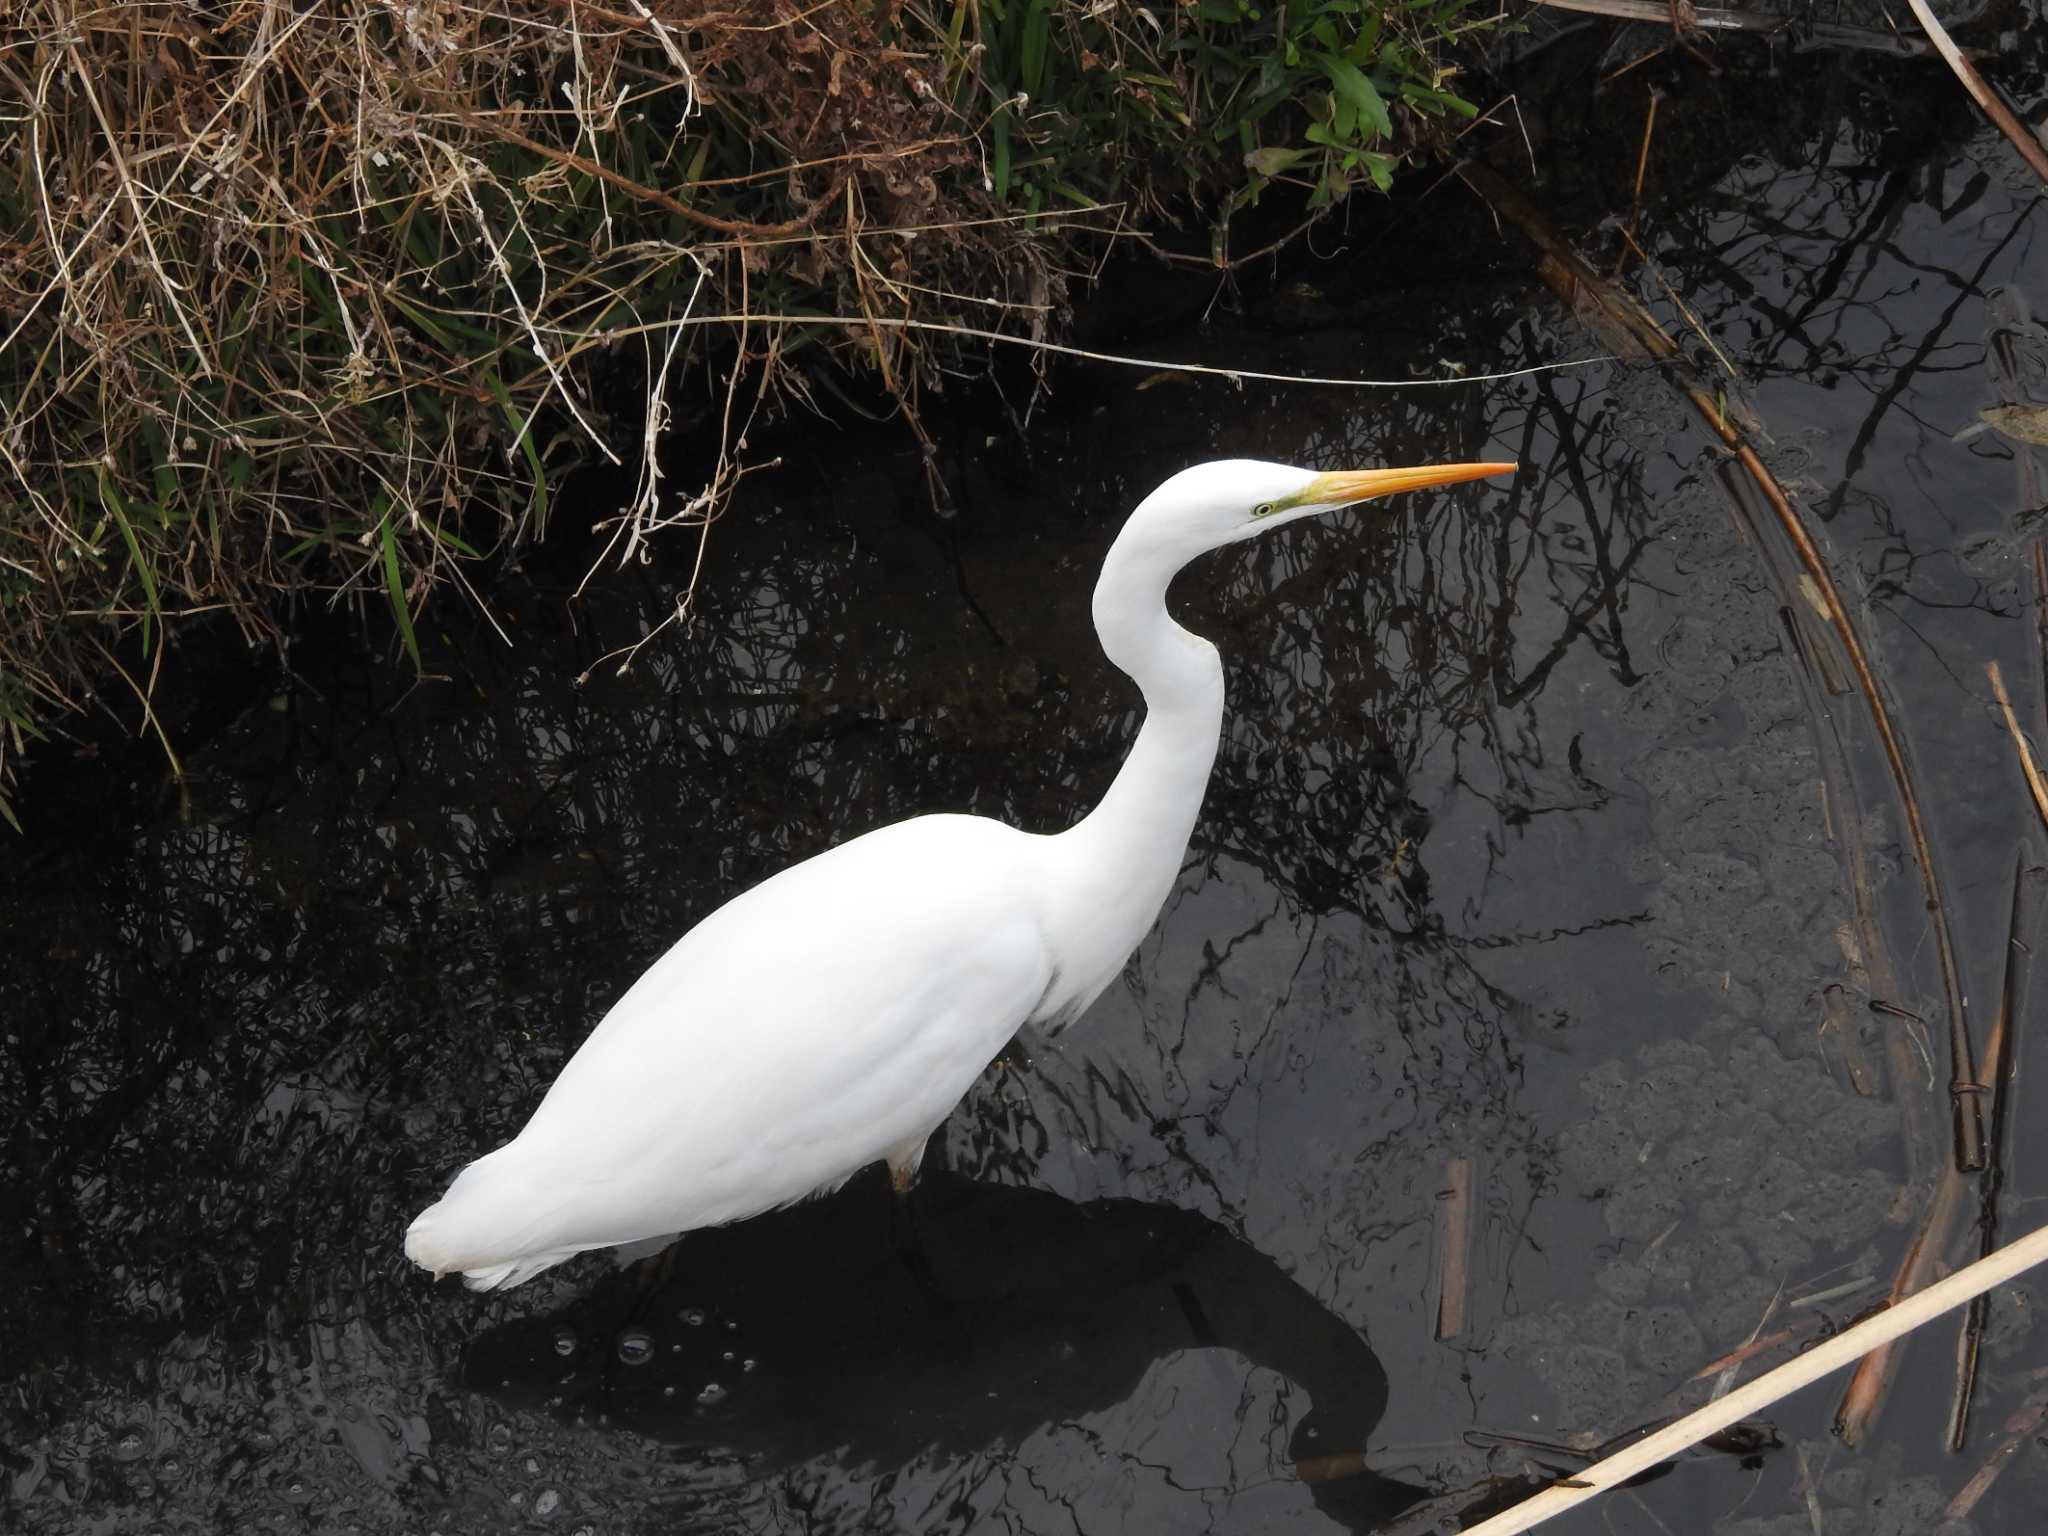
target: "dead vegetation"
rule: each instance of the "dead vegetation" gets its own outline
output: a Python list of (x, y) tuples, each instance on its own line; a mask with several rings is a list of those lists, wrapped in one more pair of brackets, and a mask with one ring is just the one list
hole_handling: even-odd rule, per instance
[[(1160, 7), (1068, 0), (935, 0), (865, 4), (658, 0), (338, 0), (314, 5), (223, 3), (26, 4), (0, 23), (0, 80), (9, 132), (0, 164), (0, 377), (0, 799), (25, 743), (110, 680), (146, 720), (168, 630), (197, 613), (227, 613), (254, 644), (278, 633), (281, 595), (387, 602), (416, 666), (414, 619), (428, 592), (494, 549), (541, 534), (562, 472), (595, 459), (638, 473), (638, 491), (609, 523), (608, 559), (637, 559), (663, 530), (705, 526), (739, 474), (749, 418), (833, 369), (867, 375), (914, 425), (919, 395), (972, 348), (949, 325), (1040, 339), (1057, 329), (1087, 263), (1109, 240), (1206, 196), (1227, 248), (1227, 217), (1275, 181), (1300, 182), (1317, 208), (1388, 175), (1433, 119), (1469, 113), (1432, 60), (1467, 0), (1378, 14), (1333, 0), (1268, 17), (1238, 0)], [(661, 483), (668, 435), (723, 444), (708, 485)], [(710, 362), (714, 387), (680, 396), (678, 379)]]

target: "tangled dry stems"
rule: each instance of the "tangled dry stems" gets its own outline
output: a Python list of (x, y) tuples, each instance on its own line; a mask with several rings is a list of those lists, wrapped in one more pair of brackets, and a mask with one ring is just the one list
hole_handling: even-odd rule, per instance
[[(354, 0), (75, 4), (26, 4), (0, 25), (0, 85), (10, 100), (0, 174), (0, 377), (0, 799), (26, 741), (116, 677), (145, 716), (173, 622), (224, 611), (254, 644), (280, 635), (280, 595), (387, 600), (416, 665), (413, 617), (429, 590), (496, 548), (541, 534), (561, 471), (595, 454), (636, 470), (639, 490), (607, 525), (607, 559), (639, 559), (662, 531), (706, 527), (739, 474), (751, 415), (806, 388), (800, 354), (877, 376), (914, 426), (917, 400), (957, 358), (902, 321), (965, 318), (1038, 337), (1057, 324), (1086, 253), (1242, 147), (1220, 134), (1203, 157), (1180, 143), (1189, 128), (1251, 107), (1243, 58), (1215, 68), (1220, 23), (1106, 0), (936, 0), (863, 4), (792, 0)], [(663, 441), (678, 430), (722, 445), (709, 483), (685, 492), (662, 484)], [(1032, 113), (1019, 83), (1049, 79), (1052, 56), (1067, 70), (1066, 109)], [(721, 385), (687, 408), (671, 387), (688, 366), (716, 357)]]

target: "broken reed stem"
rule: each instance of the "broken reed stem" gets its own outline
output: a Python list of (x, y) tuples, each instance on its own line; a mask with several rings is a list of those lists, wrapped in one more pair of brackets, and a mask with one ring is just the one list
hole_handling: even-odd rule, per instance
[[(1980, 1180), (1979, 1253), (1985, 1256), (1996, 1250), (1999, 1222), (1999, 1200), (2004, 1178), (2003, 1154), (2017, 1054), (2015, 1025), (2024, 1008), (2023, 992), (2028, 978), (2026, 937), (2037, 929), (2038, 900), (2027, 878), (2031, 841), (2023, 841), (2015, 860), (2011, 906), (1999, 1004), (1984, 1054), (1982, 1070), (1992, 1094), (1986, 1165)], [(1966, 1441), (1983, 1332), (1989, 1311), (1989, 1296), (1979, 1296), (1971, 1302), (1958, 1338), (1958, 1375), (1952, 1399), (1948, 1436), (1949, 1450), (1960, 1452)]]
[[(1944, 1164), (1921, 1227), (1899, 1263), (1887, 1305), (1894, 1306), (1926, 1290), (1940, 1254), (1947, 1249), (1953, 1227), (1963, 1205), (1964, 1177), (1951, 1160)], [(1887, 1342), (1870, 1351), (1858, 1364), (1845, 1388), (1833, 1421), (1834, 1432), (1851, 1447), (1863, 1442), (1874, 1425), (1897, 1363), (1898, 1351), (1893, 1343)], [(1895, 1072), (1895, 1081), (1903, 1084), (1910, 1080), (1903, 1071)]]
[[(1652, 142), (1654, 125), (1663, 92), (1653, 85), (1649, 91), (1644, 125), (1633, 186), (1630, 221), (1624, 233), (1629, 245), (1641, 253), (1633, 238), (1633, 234), (1639, 222), (1643, 190)], [(1619, 275), (1621, 268), (1618, 261), (1615, 273)]]
[(1980, 1468), (1951, 1500), (1944, 1513), (1947, 1519), (1964, 1519), (1971, 1513), (2019, 1449), (2028, 1443), (2044, 1418), (2048, 1418), (2048, 1391), (2040, 1394), (2009, 1418), (2004, 1426), (2007, 1436), (1990, 1454)]
[(1442, 1260), (1439, 1305), (1435, 1337), (1440, 1341), (1456, 1338), (1464, 1329), (1469, 1275), (1473, 1165), (1469, 1156), (1450, 1159), (1446, 1194), (1440, 1197)]
[(2048, 152), (2030, 130), (2017, 119), (1953, 42), (1924, 0), (1906, 0), (1932, 44), (1988, 119), (2001, 131), (2044, 184), (2048, 187)]
[(1697, 1369), (1688, 1380), (1695, 1381), (1732, 1371), (1750, 1359), (1794, 1338), (1797, 1330), (1786, 1328), (1767, 1335), (1754, 1336), (1744, 1344)]
[(2018, 722), (1997, 661), (1986, 662), (1986, 671), (1995, 697), (2014, 742), (2021, 769), (2036, 808), (2044, 823), (2048, 826), (2048, 786), (2037, 767), (2030, 744)]
[(1463, 1536), (1514, 1536), (1614, 1487), (1776, 1403), (1805, 1386), (2048, 1260), (2048, 1225), (2035, 1230), (1986, 1259), (1979, 1260), (1934, 1285), (1814, 1346), (1807, 1352), (1606, 1459), (1575, 1473), (1568, 1484), (1555, 1484), (1501, 1514), (1467, 1529)]
[(2044, 720), (2048, 720), (2048, 548), (2039, 538), (2032, 542), (2031, 559), (2035, 583), (2036, 643), (2036, 660), (2040, 673), (2037, 697), (2042, 706)]

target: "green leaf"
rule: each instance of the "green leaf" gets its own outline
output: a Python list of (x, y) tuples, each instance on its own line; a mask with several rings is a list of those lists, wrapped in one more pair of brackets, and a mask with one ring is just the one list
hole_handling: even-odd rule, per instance
[(531, 420), (524, 421), (496, 369), (487, 367), (482, 370), (484, 382), (499, 405), (512, 431), (516, 434), (516, 445), (521, 451), (533, 480), (537, 496), (545, 503), (548, 496), (547, 477), (542, 459), (533, 441)]
[(1385, 103), (1374, 84), (1351, 62), (1332, 54), (1318, 54), (1317, 61), (1336, 92), (1355, 109), (1360, 121), (1382, 138), (1392, 137), (1392, 125)]
[(998, 109), (992, 121), (993, 161), (991, 172), (995, 195), (999, 201), (1006, 201), (1009, 189), (1011, 157), (1007, 105)]
[(1020, 71), (1024, 91), (1034, 99), (1043, 94), (1047, 50), (1049, 39), (1051, 0), (1032, 0), (1025, 20), (1020, 52)]
[(425, 529), (436, 542), (452, 548), (460, 553), (473, 559), (480, 558), (477, 550), (470, 544), (453, 533), (444, 529), (434, 522), (422, 519), (420, 526)]
[(1270, 178), (1280, 176), (1300, 163), (1307, 153), (1303, 150), (1276, 146), (1251, 151), (1244, 156), (1244, 165), (1256, 175)]
[(1478, 109), (1474, 104), (1452, 93), (1410, 83), (1401, 87), (1402, 98), (1431, 115), (1440, 115), (1444, 109), (1469, 119), (1478, 117)]
[(146, 610), (142, 627), (142, 641), (145, 654), (151, 649), (152, 623), (160, 622), (161, 614), (158, 591), (152, 569), (145, 560), (120, 492), (106, 472), (101, 470), (97, 478), (102, 502), (112, 514), (144, 591)]
[(380, 520), (379, 528), (382, 547), (382, 560), (388, 597), (406, 649), (414, 664), (416, 672), (423, 672), (423, 663), (405, 596), (398, 558), (395, 534), (388, 509)]

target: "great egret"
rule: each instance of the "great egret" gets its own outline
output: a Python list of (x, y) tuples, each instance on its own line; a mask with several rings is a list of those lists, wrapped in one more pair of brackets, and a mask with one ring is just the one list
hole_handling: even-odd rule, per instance
[(1164, 604), (1169, 580), (1196, 556), (1309, 516), (1393, 493), (1512, 472), (1513, 463), (1477, 463), (1325, 473), (1237, 459), (1201, 465), (1172, 476), (1135, 508), (1109, 552), (1093, 595), (1093, 618), (1106, 655), (1140, 686), (1147, 715), (1128, 757), (1099, 806), (1065, 833), (1037, 836), (979, 816), (929, 814), (870, 832), (775, 875), (711, 913), (644, 973), (593, 1030), (515, 1139), (467, 1166), (407, 1231), (404, 1251), (419, 1265), (484, 1290), (518, 1284), (581, 1252), (733, 1221), (834, 1189), (868, 1162), (885, 1159), (898, 1190), (908, 1189), (929, 1138), (991, 1059), (1023, 1024), (1064, 1029), (1106, 988), (1151, 926), (1179, 872), (1219, 741), (1225, 688), (1217, 649), (1177, 625)]

